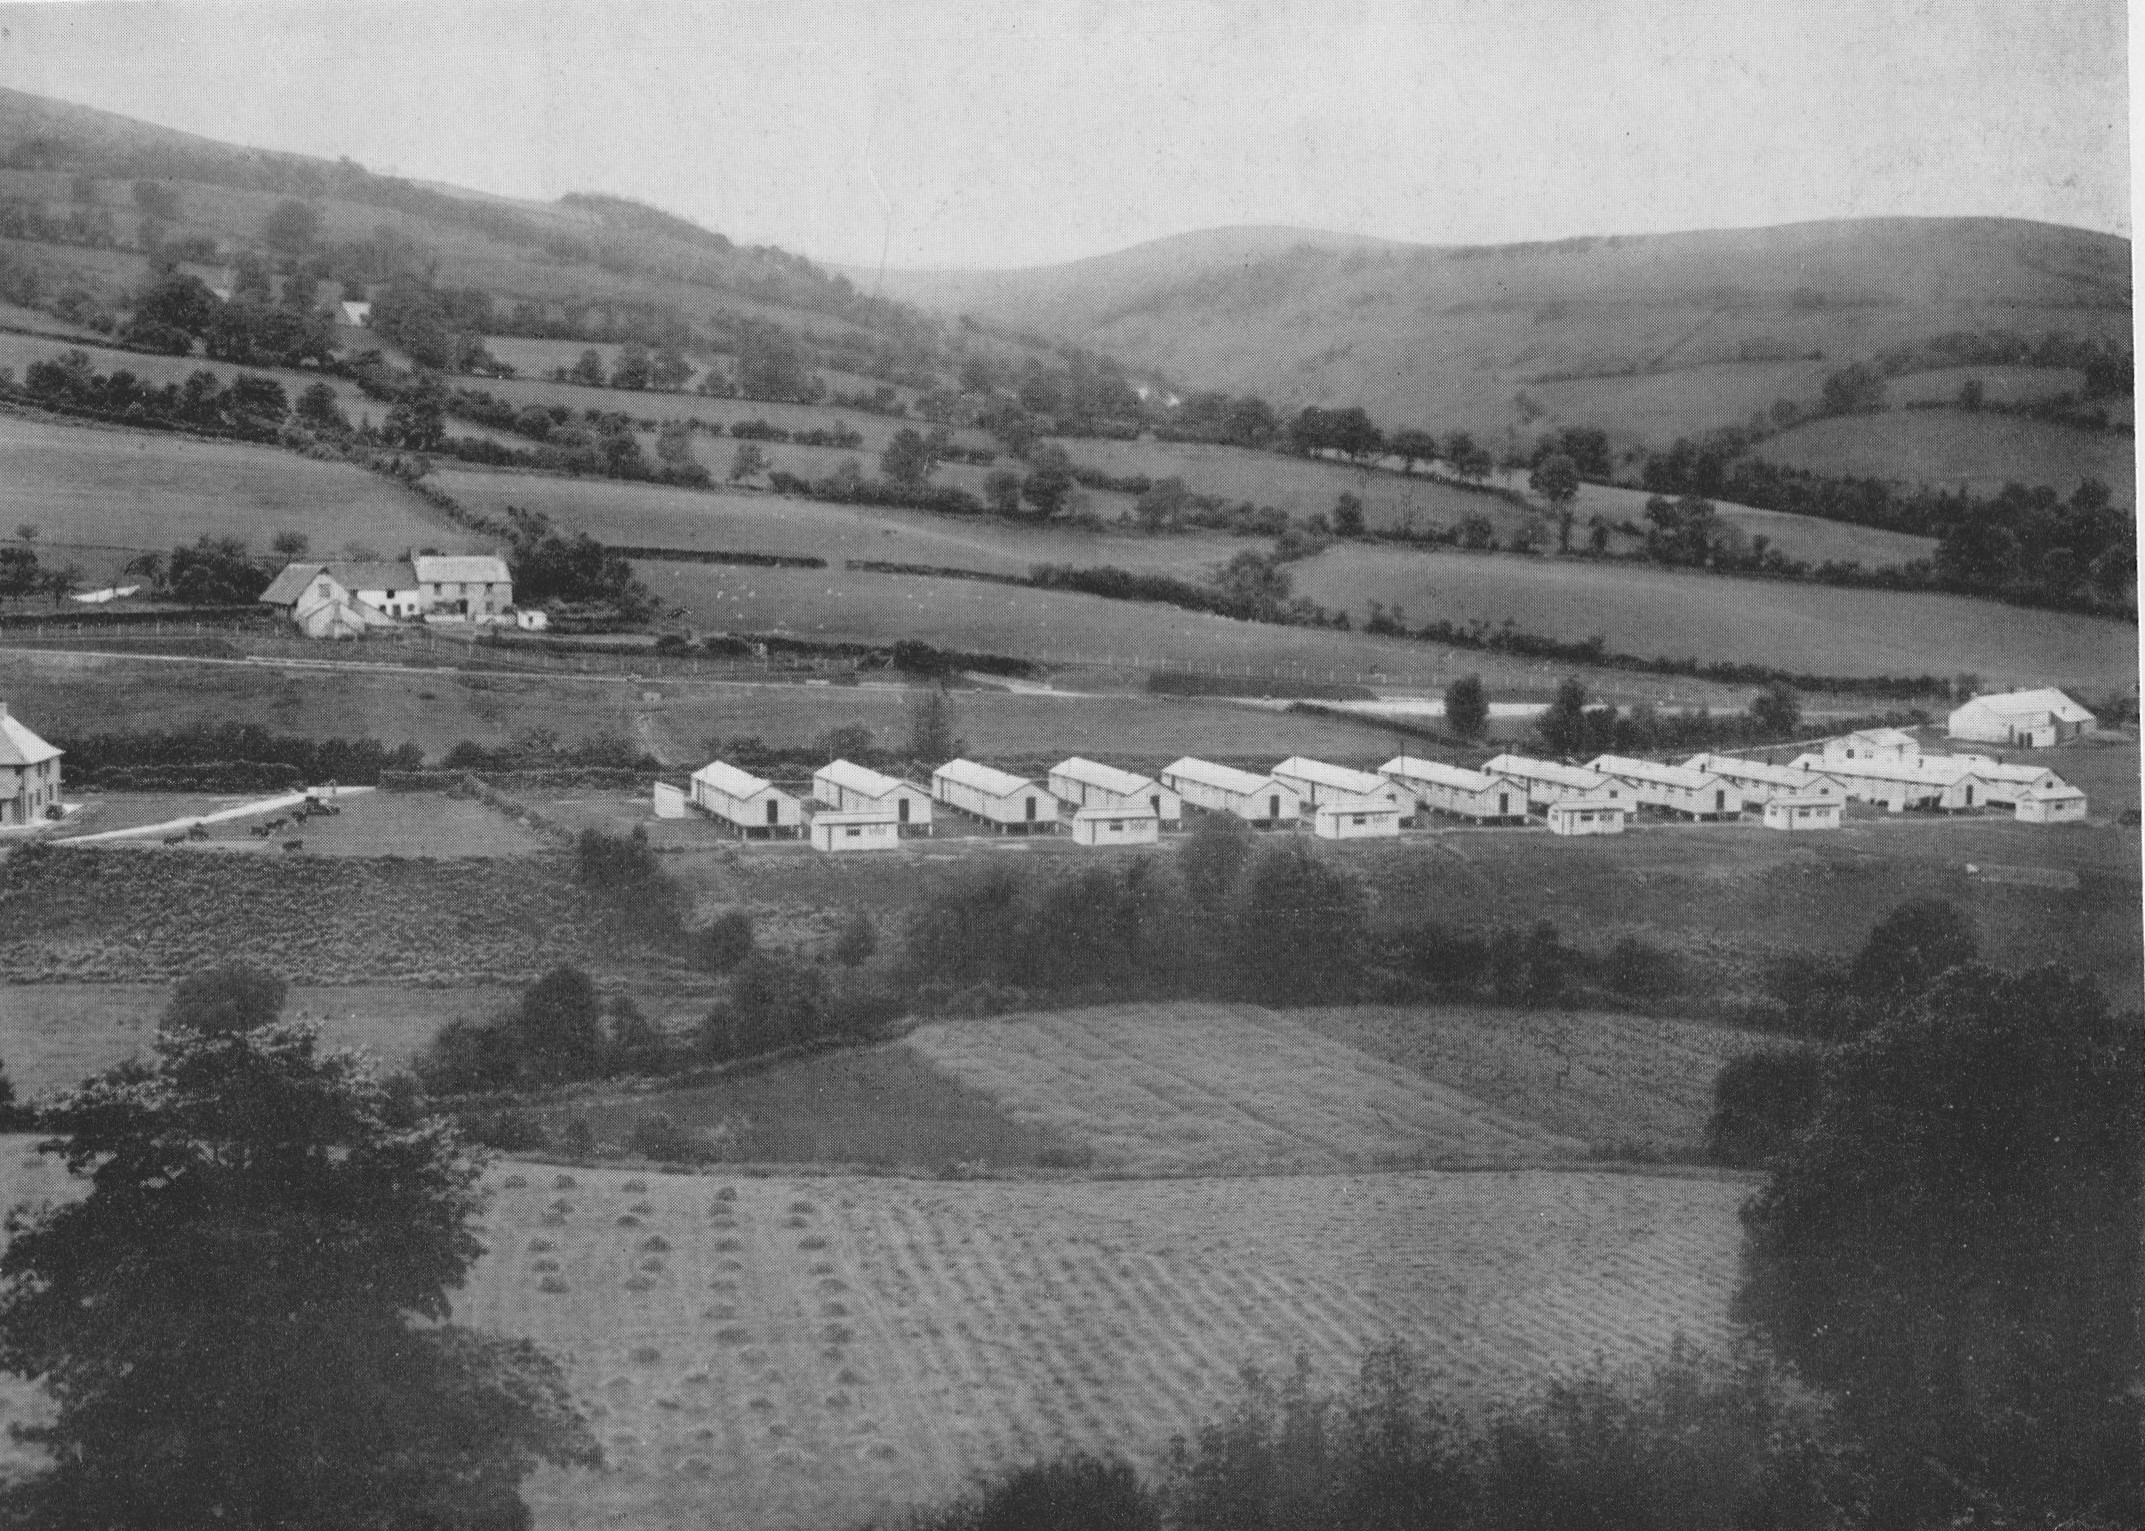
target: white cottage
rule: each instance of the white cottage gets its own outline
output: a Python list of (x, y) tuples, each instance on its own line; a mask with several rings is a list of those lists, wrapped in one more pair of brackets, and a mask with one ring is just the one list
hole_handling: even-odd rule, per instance
[(1953, 739), (2003, 744), (2015, 747), (2046, 748), (2077, 737), (2095, 727), (2096, 716), (2057, 688), (2044, 688), (1974, 697), (1949, 715), (1947, 733)]
[(1206, 811), (1231, 813), (1253, 824), (1274, 825), (1293, 822), (1301, 815), (1302, 801), (1298, 791), (1268, 775), (1264, 776), (1185, 756), (1162, 771), (1161, 783), (1178, 794), (1185, 804)]
[(1402, 811), (1394, 805), (1370, 800), (1330, 797), (1318, 803), (1312, 811), (1313, 832), (1320, 838), (1335, 840), (1392, 837), (1399, 835)]
[(2013, 814), (2019, 822), (2042, 823), (2083, 822), (2087, 816), (2088, 798), (2083, 791), (2067, 783), (2060, 782), (2033, 788), (2019, 797)]
[(46, 741), (9, 713), (6, 703), (0, 701), (0, 827), (17, 827), (33, 824), (62, 812), (60, 763), (64, 752)]
[(1562, 836), (1576, 836), (1618, 834), (1623, 833), (1632, 804), (1627, 798), (1574, 795), (1549, 804), (1545, 815), (1550, 832)]
[(1115, 807), (1086, 807), (1075, 810), (1070, 821), (1074, 843), (1084, 846), (1155, 844), (1159, 841), (1160, 819), (1153, 809), (1143, 804), (1136, 803)]
[(932, 776), (932, 795), (938, 803), (966, 812), (992, 825), (1000, 832), (1053, 833), (1059, 816), (1059, 803), (1048, 791), (1031, 781), (962, 758), (940, 766)]
[(1510, 754), (1499, 754), (1482, 767), (1483, 774), (1505, 777), (1525, 785), (1530, 811), (1542, 812), (1555, 803), (1574, 797), (1604, 797), (1612, 801), (1629, 802), (1629, 791), (1613, 780), (1589, 769), (1559, 762)]
[(1724, 755), (1700, 753), (1684, 761), (1685, 768), (1718, 776), (1739, 788), (1747, 807), (1761, 806), (1776, 796), (1816, 797), (1844, 801), (1847, 795), (1842, 781), (1819, 772)]
[(801, 835), (805, 820), (801, 801), (767, 781), (718, 760), (695, 771), (689, 780), (692, 803), (748, 838), (793, 838)]
[(1588, 763), (1591, 770), (1625, 784), (1637, 803), (1699, 820), (1739, 817), (1744, 809), (1741, 790), (1725, 779), (1707, 772), (1628, 757), (1603, 755)]
[(1269, 774), (1278, 782), (1295, 789), (1305, 804), (1313, 808), (1330, 801), (1376, 804), (1406, 815), (1414, 810), (1413, 799), (1402, 789), (1382, 775), (1332, 765), (1306, 757), (1296, 756), (1278, 763)]
[(912, 782), (891, 777), (845, 760), (836, 760), (821, 768), (813, 777), (813, 797), (833, 810), (844, 812), (885, 812), (892, 815), (904, 833), (930, 833), (932, 821), (932, 794)]
[(1418, 812), (1437, 812), (1481, 822), (1523, 822), (1528, 812), (1528, 791), (1526, 784), (1506, 776), (1473, 771), (1445, 763), (1402, 755), (1380, 767), (1380, 774), (1411, 796)]
[(1838, 795), (1823, 797), (1777, 793), (1765, 799), (1761, 812), (1765, 828), (1782, 831), (1839, 829), (1844, 803)]
[(890, 811), (874, 809), (858, 811), (822, 811), (811, 816), (808, 825), (808, 839), (815, 850), (831, 853), (899, 849), (902, 824)]
[(1052, 768), (1047, 779), (1050, 792), (1062, 802), (1077, 808), (1118, 809), (1141, 808), (1151, 812), (1163, 828), (1181, 823), (1182, 801), (1178, 794), (1151, 778), (1080, 757), (1071, 757)]

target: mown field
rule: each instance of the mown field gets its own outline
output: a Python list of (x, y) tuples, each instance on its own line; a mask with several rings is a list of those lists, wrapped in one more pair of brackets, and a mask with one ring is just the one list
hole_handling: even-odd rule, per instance
[(1963, 485), (1979, 495), (1992, 495), (2009, 482), (2053, 486), (2067, 496), (2083, 477), (2092, 476), (2109, 485), (2118, 501), (2134, 505), (2136, 484), (2134, 439), (2015, 417), (1947, 410), (1909, 411), (1895, 409), (1879, 414), (1820, 419), (1764, 441), (1755, 453), (1784, 466), (1828, 474), (1864, 476), (1954, 490)]

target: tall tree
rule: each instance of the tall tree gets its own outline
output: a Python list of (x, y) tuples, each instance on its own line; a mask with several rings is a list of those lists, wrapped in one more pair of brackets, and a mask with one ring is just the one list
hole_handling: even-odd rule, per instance
[(301, 255), (312, 246), (319, 232), (321, 216), (317, 209), (304, 202), (294, 199), (284, 199), (276, 204), (264, 218), (262, 226), (262, 239), (270, 248), (289, 255)]
[(1470, 739), (1478, 737), (1486, 725), (1489, 714), (1487, 697), (1481, 678), (1471, 674), (1455, 681), (1445, 694), (1445, 719), (1448, 726), (1461, 737)]
[(909, 733), (906, 750), (911, 760), (932, 765), (941, 764), (958, 754), (959, 742), (955, 736), (957, 721), (952, 703), (944, 688), (935, 686), (927, 689), (916, 697), (909, 708)]
[(895, 433), (881, 454), (880, 471), (887, 480), (906, 489), (921, 489), (927, 482), (934, 465), (933, 457), (924, 437), (913, 428), (905, 427)]
[(54, 1465), (6, 1490), (10, 1521), (35, 1528), (231, 1528), (527, 1525), (519, 1484), (538, 1463), (596, 1465), (600, 1454), (554, 1363), (531, 1343), (490, 1337), (450, 1323), (449, 1298), (482, 1250), (469, 1226), (483, 1204), (479, 1166), (441, 1119), (409, 1121), (358, 1054), (319, 1050), (317, 1027), (274, 1019), (282, 985), (268, 975), (225, 971), (178, 993), (157, 1034), (153, 1061), (120, 1066), (57, 1100), (49, 1115), (61, 1135), (41, 1146), (89, 1184), (87, 1197), (17, 1216), (0, 1268), (0, 1365), (42, 1383), (58, 1409), (35, 1433)]

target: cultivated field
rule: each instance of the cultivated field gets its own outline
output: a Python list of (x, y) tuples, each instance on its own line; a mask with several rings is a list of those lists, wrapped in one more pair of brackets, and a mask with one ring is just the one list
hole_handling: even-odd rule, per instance
[(1100, 1173), (1136, 1176), (1306, 1172), (1409, 1166), (1471, 1167), (1533, 1163), (1580, 1154), (1585, 1145), (1316, 1032), (1289, 1016), (1249, 1006), (1174, 1004), (1125, 1006), (921, 1027), (907, 1042), (941, 1068), (995, 1100), (1010, 1116), (1084, 1145)]
[(1574, 640), (1600, 633), (1612, 652), (1750, 662), (1816, 674), (1867, 675), (1980, 674), (1988, 689), (2061, 683), (2097, 691), (2129, 687), (2136, 677), (2136, 631), (2127, 624), (1940, 594), (1910, 594), (1714, 576), (1647, 565), (1606, 565), (1566, 559), (1391, 550), (1342, 545), (1294, 567), (1296, 590), (1326, 605), (1363, 613), (1372, 599), (1404, 607), (1413, 626), (1435, 619), (1484, 622)]
[(1761, 443), (1755, 453), (1784, 466), (1829, 474), (1874, 477), (1954, 491), (1962, 485), (1981, 495), (1993, 494), (2009, 482), (2053, 486), (2065, 496), (2087, 475), (2108, 483), (2120, 503), (2135, 504), (2134, 439), (2026, 419), (1980, 413), (1890, 410), (1884, 413), (1817, 420)]

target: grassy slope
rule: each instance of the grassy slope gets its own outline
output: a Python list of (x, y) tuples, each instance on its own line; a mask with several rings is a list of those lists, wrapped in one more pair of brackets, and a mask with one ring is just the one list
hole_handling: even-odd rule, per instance
[(2131, 503), (2135, 493), (2135, 445), (2132, 438), (2084, 431), (2028, 419), (1957, 411), (1894, 410), (1880, 414), (1818, 420), (1763, 442), (1755, 453), (1784, 466), (1829, 474), (1874, 477), (1955, 490), (1963, 484), (1979, 494), (1992, 494), (2008, 482), (2053, 485), (2066, 495), (2085, 475), (2099, 478), (2113, 489), (2117, 501)]

